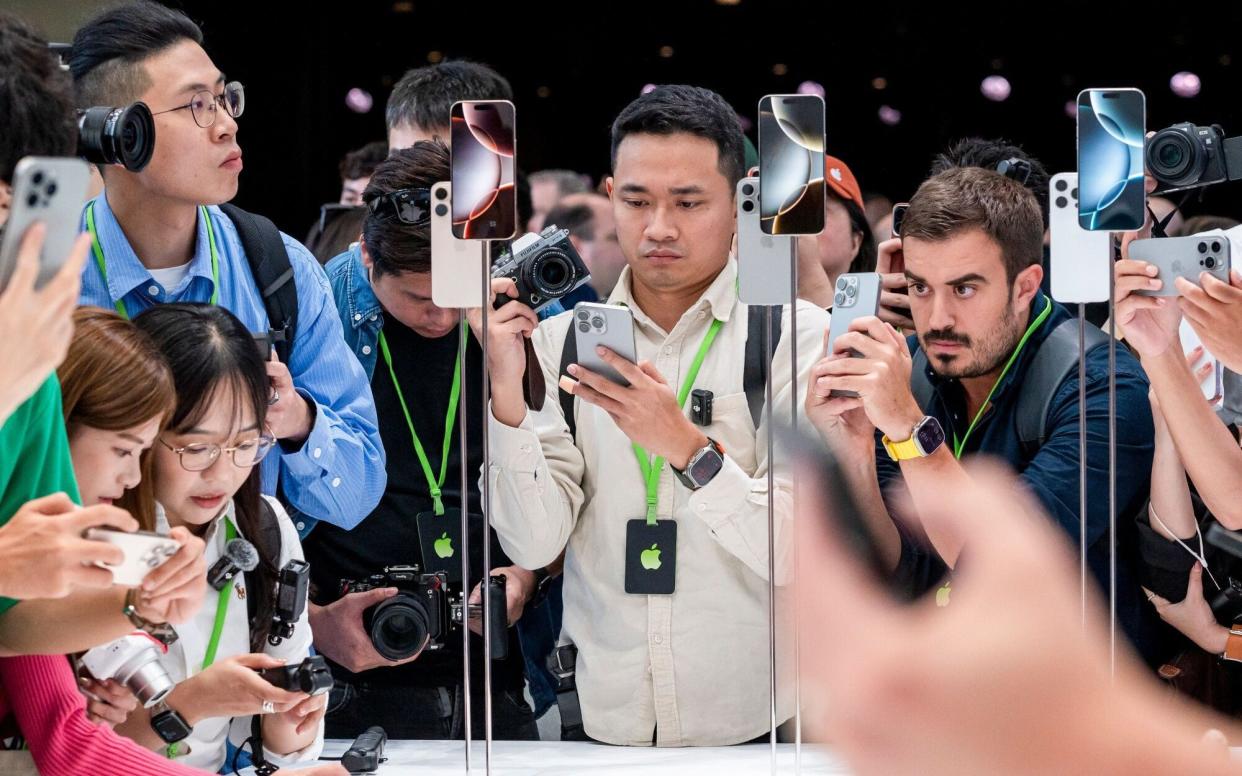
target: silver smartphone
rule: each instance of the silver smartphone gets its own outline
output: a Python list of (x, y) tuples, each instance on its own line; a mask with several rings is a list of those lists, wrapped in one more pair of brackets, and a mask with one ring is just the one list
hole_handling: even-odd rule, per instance
[(794, 248), (796, 236), (770, 235), (762, 230), (760, 220), (760, 178), (748, 177), (739, 181), (737, 188), (737, 250), (739, 299), (744, 303), (754, 305), (783, 305), (792, 303), (794, 294), (793, 285)]
[(1061, 303), (1087, 303), (1107, 301), (1110, 295), (1110, 285), (1113, 268), (1110, 232), (1086, 230), (1081, 226), (1078, 215), (1078, 173), (1057, 173), (1051, 179), (1049, 203), (1050, 261), (1050, 285), (1052, 298)]
[(92, 528), (85, 532), (84, 537), (89, 540), (107, 542), (121, 548), (125, 555), (124, 561), (119, 565), (98, 564), (112, 572), (114, 584), (131, 587), (139, 586), (147, 574), (164, 563), (178, 551), (179, 547), (176, 541), (162, 534), (143, 531), (126, 532), (102, 528)]
[(432, 186), (431, 227), (432, 299), (434, 304), (443, 308), (477, 308), (483, 306), (483, 275), (487, 274), (486, 243), (475, 240), (463, 240), (454, 236), (451, 207), (451, 185), (447, 181)]
[(75, 158), (27, 157), (18, 162), (14, 172), (12, 206), (0, 246), (0, 290), (5, 289), (14, 270), (19, 248), (26, 231), (33, 223), (44, 222), (47, 230), (40, 257), (40, 267), (36, 285), (41, 286), (54, 277), (68, 257), (80, 232), (80, 222), (89, 184), (89, 166), (85, 161)]
[[(825, 355), (831, 355), (835, 352), (835, 344), (838, 337), (848, 331), (852, 322), (860, 318), (878, 315), (882, 286), (882, 279), (880, 273), (847, 273), (838, 277), (834, 290), (834, 304), (832, 309), (828, 340)], [(850, 391), (833, 391), (831, 396), (856, 397), (857, 393)], [(851, 351), (851, 357), (860, 357), (856, 352)]]
[(1209, 235), (1157, 238), (1135, 240), (1129, 244), (1129, 259), (1149, 262), (1158, 268), (1157, 278), (1163, 282), (1159, 290), (1142, 290), (1135, 292), (1140, 295), (1172, 297), (1179, 295), (1174, 282), (1177, 277), (1181, 277), (1198, 286), (1200, 275), (1205, 271), (1225, 283), (1230, 283), (1230, 240), (1223, 235)]
[(627, 387), (631, 384), (616, 370), (605, 362), (596, 352), (596, 347), (603, 346), (632, 363), (638, 363), (632, 313), (628, 308), (622, 306), (582, 302), (574, 306), (574, 322), (578, 365)]

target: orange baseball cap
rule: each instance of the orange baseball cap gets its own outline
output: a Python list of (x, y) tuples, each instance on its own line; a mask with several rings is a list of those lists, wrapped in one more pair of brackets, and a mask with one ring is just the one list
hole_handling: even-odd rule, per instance
[(842, 161), (836, 157), (825, 155), (825, 180), (832, 192), (842, 199), (853, 202), (861, 209), (866, 210), (860, 186), (850, 168)]

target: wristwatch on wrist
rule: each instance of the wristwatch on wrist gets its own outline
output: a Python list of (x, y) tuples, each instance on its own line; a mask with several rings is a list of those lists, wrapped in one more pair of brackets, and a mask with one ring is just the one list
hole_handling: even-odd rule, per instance
[(945, 435), (942, 427), (937, 419), (931, 416), (925, 416), (914, 426), (909, 438), (900, 442), (894, 442), (886, 434), (882, 438), (882, 442), (891, 459), (895, 461), (909, 460), (928, 456), (935, 452), (945, 441)]
[(541, 568), (532, 571), (535, 576), (535, 588), (533, 593), (526, 605), (529, 608), (537, 607), (546, 600), (551, 583), (555, 578), (548, 572), (546, 568)]
[(1242, 623), (1234, 623), (1230, 627), (1226, 643), (1225, 651), (1222, 655), (1223, 659), (1235, 662), (1242, 662)]
[(156, 734), (167, 744), (173, 744), (185, 739), (191, 734), (192, 728), (178, 712), (168, 707), (165, 699), (161, 699), (151, 709), (150, 725)]
[(670, 464), (670, 468), (681, 483), (691, 491), (697, 490), (708, 484), (721, 470), (724, 464), (724, 448), (709, 437), (707, 446), (703, 447), (690, 458), (683, 472)]
[(166, 647), (170, 646), (178, 640), (178, 636), (175, 630), (170, 625), (162, 623), (153, 623), (146, 620), (137, 614), (137, 588), (131, 588), (127, 591), (122, 613), (136, 629), (148, 634), (160, 641)]

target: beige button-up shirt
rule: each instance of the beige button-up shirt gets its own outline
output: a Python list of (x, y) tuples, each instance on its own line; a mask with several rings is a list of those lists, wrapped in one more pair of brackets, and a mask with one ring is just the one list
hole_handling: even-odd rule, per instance
[[(627, 268), (609, 302), (628, 305), (634, 314), (637, 356), (650, 361), (677, 391), (714, 317), (724, 322), (693, 386), (714, 392), (713, 422), (702, 431), (725, 447), (726, 463), (714, 479), (695, 493), (683, 487), (666, 465), (659, 479), (659, 518), (677, 521), (676, 592), (668, 596), (631, 595), (624, 591), (626, 523), (646, 515), (646, 488), (628, 438), (602, 410), (575, 400), (576, 440), (569, 434), (556, 392), (560, 359), (572, 312), (543, 322), (532, 337), (547, 383), (547, 399), (541, 411), (529, 412), (519, 428), (508, 427), (490, 416), (492, 523), (509, 558), (524, 568), (544, 568), (566, 547), (563, 636), (578, 646), (577, 683), (587, 735), (617, 745), (652, 745), (670, 746), (734, 744), (769, 732), (768, 469), (766, 422), (755, 428), (742, 387), (748, 310), (736, 297), (737, 263), (732, 260), (670, 332), (663, 331), (632, 299)], [(799, 408), (829, 320), (825, 310), (798, 303)], [(777, 467), (775, 500), (778, 585), (790, 576), (792, 495), (788, 467)], [(782, 315), (782, 335), (772, 363), (774, 419), (788, 423), (792, 409), (790, 314)], [(793, 715), (791, 650), (781, 648), (778, 722)]]

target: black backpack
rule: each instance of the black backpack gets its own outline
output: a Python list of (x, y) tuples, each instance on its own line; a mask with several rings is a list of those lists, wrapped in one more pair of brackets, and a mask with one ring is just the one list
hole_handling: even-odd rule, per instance
[(269, 321), (269, 335), (281, 362), (288, 364), (291, 356), (297, 326), (298, 298), (292, 265), (278, 229), (270, 219), (241, 209), (231, 204), (223, 204), (221, 209), (235, 225), (257, 287), (260, 292)]
[[(1029, 459), (1048, 440), (1047, 423), (1052, 401), (1057, 389), (1077, 366), (1079, 361), (1077, 319), (1071, 318), (1058, 325), (1040, 345), (1019, 389), (1016, 424), (1021, 448)], [(911, 388), (917, 402), (924, 412), (929, 412), (935, 390), (926, 374), (928, 362), (926, 354), (921, 348), (913, 356)], [(1093, 324), (1085, 323), (1085, 340), (1083, 356), (1098, 347), (1107, 345), (1109, 337)]]
[[(761, 306), (748, 306), (747, 333), (743, 378), (743, 386), (752, 419), (757, 429), (759, 424), (766, 393), (766, 383), (771, 364), (771, 354), (765, 353), (766, 327), (766, 308)], [(575, 326), (570, 325), (562, 350), (558, 375), (568, 376), (567, 367), (577, 361)], [(562, 389), (558, 389), (560, 405), (571, 435), (576, 439), (576, 423), (573, 410), (573, 396)], [(772, 308), (772, 353), (774, 353), (782, 335), (781, 326), (783, 307), (777, 306)]]

